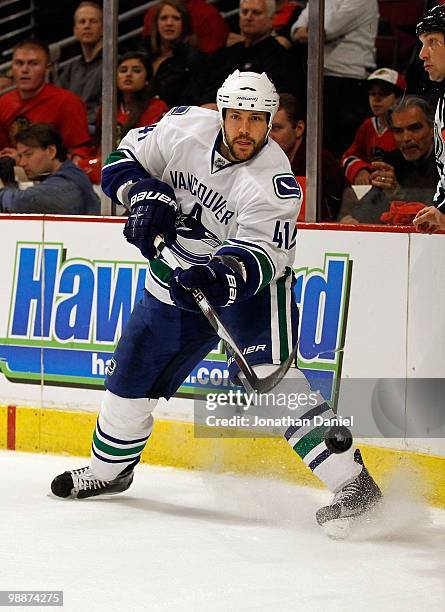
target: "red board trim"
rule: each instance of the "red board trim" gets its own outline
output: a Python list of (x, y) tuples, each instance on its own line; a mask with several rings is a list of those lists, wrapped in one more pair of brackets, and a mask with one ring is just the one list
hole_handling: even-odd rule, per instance
[[(417, 233), (416, 229), (412, 225), (406, 226), (394, 226), (367, 224), (352, 225), (333, 223), (314, 223), (298, 222), (297, 227), (304, 230), (360, 232), (375, 233), (394, 233), (398, 234)], [(60, 215), (16, 214), (0, 214), (0, 222), (3, 220), (15, 221), (34, 220), (49, 222), (101, 223), (122, 224), (126, 223), (126, 217), (84, 216), (77, 215), (67, 216)], [(441, 234), (445, 233), (444, 231), (436, 232)]]
[(7, 450), (15, 450), (16, 444), (16, 406), (9, 405), (7, 411)]

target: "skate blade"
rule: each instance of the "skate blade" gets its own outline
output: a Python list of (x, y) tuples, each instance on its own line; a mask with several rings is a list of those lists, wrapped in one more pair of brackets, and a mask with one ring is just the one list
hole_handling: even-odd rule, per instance
[(330, 539), (343, 540), (353, 535), (354, 535), (365, 527), (367, 528), (375, 523), (376, 517), (381, 509), (381, 497), (365, 511), (356, 515), (347, 517), (335, 518), (320, 525), (321, 528)]
[(350, 535), (352, 524), (353, 519), (349, 518), (339, 518), (324, 523), (320, 526), (323, 531), (330, 539), (337, 540), (344, 540)]
[(47, 493), (47, 497), (58, 500), (63, 501), (69, 501), (76, 500), (80, 501), (91, 500), (91, 499), (95, 500), (99, 497), (108, 497), (112, 496), (117, 495), (126, 491), (129, 487), (120, 491), (104, 491), (97, 495), (93, 495), (86, 497), (79, 497), (78, 494), (80, 492), (71, 492), (70, 496), (63, 497), (55, 495), (52, 491)]
[(61, 501), (72, 501), (73, 499), (77, 499), (77, 496), (72, 494), (66, 497), (61, 497), (56, 495), (51, 491), (47, 493), (47, 497), (53, 499)]

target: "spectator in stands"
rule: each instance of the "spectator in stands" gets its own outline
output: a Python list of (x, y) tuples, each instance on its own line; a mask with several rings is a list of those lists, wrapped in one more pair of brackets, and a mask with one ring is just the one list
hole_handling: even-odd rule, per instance
[(296, 84), (294, 78), (296, 69), (292, 63), (290, 53), (276, 39), (273, 35), (273, 17), (276, 9), (275, 0), (240, 0), (239, 28), (243, 39), (239, 42), (231, 46), (218, 51), (211, 56), (201, 92), (201, 103), (210, 106), (216, 98), (216, 91), (225, 78), (236, 69), (243, 71), (266, 72), (274, 83), (278, 92), (294, 92)]
[(151, 58), (154, 77), (152, 85), (154, 91), (169, 107), (194, 104), (198, 102), (197, 80), (199, 73), (204, 69), (205, 55), (190, 43), (193, 34), (191, 18), (187, 9), (180, 0), (163, 0), (157, 4), (149, 39), (146, 39), (149, 54)]
[[(276, 9), (272, 19), (272, 34), (276, 39), (281, 44), (288, 50), (292, 47), (290, 32), (291, 25), (295, 22), (305, 5), (305, 3), (294, 0), (276, 0)], [(225, 46), (230, 46), (236, 43), (245, 41), (245, 36), (241, 33), (230, 32)], [(247, 19), (251, 16), (246, 12)]]
[(84, 148), (89, 138), (85, 105), (79, 97), (72, 92), (45, 82), (49, 64), (49, 49), (45, 43), (36, 39), (28, 39), (19, 43), (13, 49), (12, 72), (16, 89), (0, 96), (0, 155), (16, 156), (15, 148), (17, 133), (34, 123), (43, 122), (51, 123), (60, 132), (64, 145), (72, 155), (73, 161), (88, 155), (88, 148)]
[[(229, 32), (228, 26), (217, 9), (203, 0), (184, 0), (183, 3), (191, 16), (192, 28), (196, 38), (196, 45), (203, 53), (211, 53), (224, 46)], [(149, 38), (152, 31), (153, 22), (157, 17), (158, 8), (156, 5), (149, 8), (145, 14), (144, 19), (143, 38)]]
[(365, 120), (358, 130), (352, 143), (342, 157), (341, 164), (347, 178), (351, 184), (360, 185), (370, 185), (370, 175), (372, 171), (371, 162), (382, 158), (385, 151), (392, 151), (397, 147), (392, 131), (388, 129), (386, 117), (388, 111), (393, 105), (398, 97), (404, 94), (406, 87), (406, 82), (403, 76), (396, 71), (389, 68), (380, 68), (372, 73), (368, 78), (369, 88), (369, 103), (373, 116)]
[(417, 202), (431, 204), (439, 177), (435, 161), (433, 132), (434, 128), (434, 108), (424, 99), (417, 96), (407, 96), (398, 100), (388, 114), (388, 124), (393, 133), (398, 149), (385, 154), (384, 160), (372, 162), (372, 171), (370, 177), (372, 187), (368, 193), (356, 203), (353, 209), (342, 209), (340, 216), (342, 223), (381, 223), (381, 215), (390, 208), (390, 204), (394, 201)]
[[(289, 158), (294, 176), (306, 176), (306, 161), (305, 122), (306, 112), (302, 104), (292, 94), (282, 93), (280, 97), (280, 106), (272, 122), (271, 138), (277, 142)], [(342, 200), (351, 190), (336, 160), (329, 151), (323, 148), (321, 175), (322, 179), (321, 192), (321, 216), (320, 221), (336, 221)]]
[[(130, 129), (156, 123), (169, 109), (165, 102), (153, 94), (153, 88), (151, 83), (152, 69), (149, 57), (144, 53), (130, 51), (123, 55), (117, 65), (117, 117), (116, 136), (117, 144)], [(97, 129), (94, 139), (96, 144), (90, 158), (79, 161), (79, 166), (86, 172), (93, 183), (100, 183), (102, 162), (100, 150), (101, 128), (101, 111), (99, 110), (97, 120)]]
[(130, 51), (123, 55), (118, 62), (117, 73), (117, 116), (118, 132), (117, 137), (119, 142), (131, 128), (154, 124), (170, 109), (166, 103), (153, 93), (152, 76), (152, 69), (149, 57), (144, 53)]
[[(375, 68), (375, 43), (378, 27), (379, 16), (377, 0), (344, 0), (340, 2), (333, 0), (326, 0), (325, 9), (324, 86), (324, 145), (339, 159), (353, 139), (356, 131), (367, 115), (366, 88), (366, 80), (369, 70)], [(307, 44), (308, 36), (308, 9), (306, 6), (291, 30), (293, 41), (300, 44)]]
[(84, 1), (79, 4), (74, 14), (74, 35), (81, 45), (81, 56), (68, 64), (63, 68), (59, 78), (59, 83), (61, 87), (68, 89), (78, 95), (86, 103), (89, 125), (94, 129), (96, 114), (100, 103), (102, 88), (102, 24), (103, 16), (101, 7), (94, 2)]
[[(41, 123), (33, 125), (17, 134), (16, 139), (17, 147), (18, 165), (22, 167), (30, 180), (40, 180), (39, 184), (24, 190), (18, 189), (12, 178), (11, 172), (3, 173), (6, 185), (0, 192), (0, 212), (25, 213), (63, 214), (100, 214), (100, 200), (93, 190), (89, 180), (81, 170), (67, 158), (66, 150), (63, 145), (60, 134), (50, 125)], [(8, 159), (10, 168), (14, 163), (14, 158), (3, 158), (3, 165)]]
[[(290, 31), (291, 25), (295, 22), (305, 6), (306, 2), (295, 0), (276, 0), (276, 9), (272, 19), (273, 30), (272, 33), (275, 36), (277, 41), (288, 49), (292, 47)], [(239, 33), (230, 32), (227, 41), (226, 45), (229, 46), (238, 42), (245, 40), (243, 35)]]

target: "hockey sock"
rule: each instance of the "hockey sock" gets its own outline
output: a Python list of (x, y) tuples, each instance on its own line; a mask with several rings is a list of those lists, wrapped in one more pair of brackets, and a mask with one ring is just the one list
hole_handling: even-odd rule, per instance
[(97, 420), (96, 427), (93, 437), (90, 466), (91, 472), (99, 479), (106, 481), (113, 480), (127, 467), (133, 463), (138, 461), (153, 428), (153, 418), (151, 413), (156, 405), (157, 400), (145, 398), (137, 399), (122, 398), (107, 390), (104, 395), (101, 410)]
[[(283, 435), (295, 452), (312, 471), (332, 492), (336, 492), (349, 482), (353, 481), (361, 472), (362, 466), (354, 461), (354, 446), (342, 453), (334, 453), (327, 448), (324, 436), (329, 427), (324, 425), (318, 426), (314, 425), (312, 415), (302, 415), (302, 419), (308, 419), (309, 424), (300, 426), (290, 426)], [(323, 411), (322, 415), (324, 419), (334, 418), (334, 414), (325, 402), (318, 407)]]
[[(308, 382), (301, 371), (296, 368), (291, 368), (283, 380), (271, 391), (276, 401), (276, 406), (267, 405), (267, 412), (269, 416), (290, 416), (295, 424), (284, 425), (278, 429), (277, 433), (283, 435), (293, 449), (314, 474), (334, 493), (347, 483), (355, 479), (361, 471), (362, 466), (354, 461), (354, 446), (342, 453), (334, 453), (327, 448), (324, 436), (331, 426), (327, 424), (319, 424), (317, 421), (335, 418), (335, 414), (319, 393), (312, 392)], [(276, 369), (275, 365), (265, 364), (253, 367), (259, 377), (265, 377)], [(266, 411), (261, 405), (261, 396), (254, 409), (260, 409), (263, 417)], [(279, 408), (283, 405), (282, 397), (288, 398), (286, 409)], [(291, 405), (291, 400), (297, 397), (301, 399)], [(302, 398), (310, 398), (306, 402)]]

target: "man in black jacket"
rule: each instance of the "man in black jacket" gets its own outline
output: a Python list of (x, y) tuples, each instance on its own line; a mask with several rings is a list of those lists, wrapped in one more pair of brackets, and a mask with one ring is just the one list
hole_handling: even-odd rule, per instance
[(278, 42), (273, 34), (273, 17), (276, 8), (275, 0), (241, 0), (239, 20), (240, 32), (240, 41), (230, 46), (219, 50), (210, 57), (209, 66), (204, 76), (201, 92), (201, 104), (214, 103), (216, 92), (221, 82), (236, 69), (243, 71), (266, 72), (275, 85), (277, 91), (295, 93), (296, 68), (293, 64), (290, 53), (283, 45)]
[(382, 153), (382, 160), (372, 162), (373, 171), (370, 176), (372, 188), (350, 211), (342, 210), (340, 217), (342, 223), (381, 223), (380, 216), (388, 210), (392, 201), (421, 202), (427, 204), (431, 204), (437, 186), (438, 176), (434, 153), (434, 135), (433, 131), (434, 111), (428, 101), (417, 96), (407, 96), (398, 100), (389, 113), (388, 122), (396, 140), (397, 150), (389, 153)]

